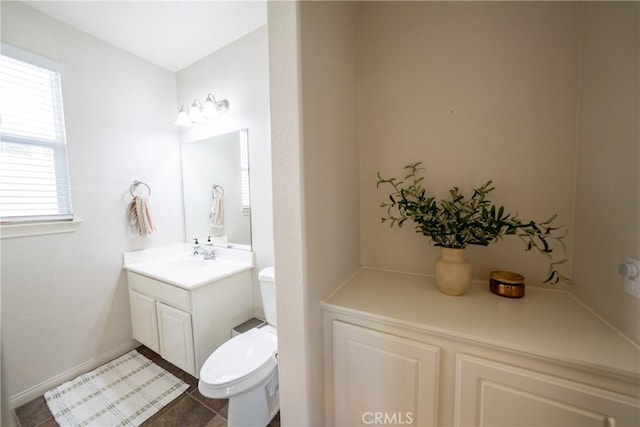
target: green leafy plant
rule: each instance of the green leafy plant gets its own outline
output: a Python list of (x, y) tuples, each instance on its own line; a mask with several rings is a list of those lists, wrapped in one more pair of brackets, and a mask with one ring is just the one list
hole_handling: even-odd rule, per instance
[(554, 225), (557, 214), (542, 222), (519, 220), (518, 215), (506, 212), (503, 206), (497, 207), (486, 196), (495, 189), (490, 181), (473, 190), (472, 196), (468, 198), (461, 194), (459, 187), (454, 187), (449, 190), (450, 199), (437, 200), (426, 191), (422, 184), (424, 177), (418, 175), (422, 169), (420, 161), (409, 165), (405, 166), (406, 174), (402, 180), (395, 178), (384, 179), (378, 171), (377, 187), (390, 186), (392, 190), (387, 201), (381, 203), (381, 207), (386, 209), (387, 215), (381, 218), (383, 223), (388, 221), (391, 227), (396, 226), (401, 227), (408, 219), (415, 224), (415, 231), (429, 237), (435, 246), (450, 248), (464, 248), (470, 245), (486, 246), (508, 235), (516, 235), (524, 242), (526, 251), (535, 249), (550, 260), (549, 269), (544, 283), (556, 284), (560, 281), (572, 283), (570, 279), (557, 271), (556, 266), (566, 263), (567, 259), (555, 260), (552, 255), (553, 247), (557, 242), (567, 252), (563, 239), (567, 234), (567, 230), (562, 226)]

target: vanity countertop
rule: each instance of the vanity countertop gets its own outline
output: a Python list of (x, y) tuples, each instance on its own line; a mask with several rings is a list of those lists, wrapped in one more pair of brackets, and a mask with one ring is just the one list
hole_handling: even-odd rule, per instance
[(225, 247), (216, 248), (216, 259), (206, 261), (199, 256), (193, 256), (193, 245), (185, 244), (178, 244), (125, 253), (123, 268), (128, 271), (167, 283), (184, 289), (191, 290), (254, 268), (254, 260), (252, 251), (223, 248)]
[(365, 268), (361, 268), (335, 291), (323, 301), (322, 307), (326, 310), (356, 315), (363, 315), (383, 322), (453, 337), (463, 340), (549, 358), (615, 374), (634, 381), (640, 381), (640, 349), (568, 292), (527, 286), (525, 297), (519, 299), (510, 299), (491, 294), (488, 284), (481, 281), (474, 282), (467, 293), (461, 297), (447, 296), (439, 291), (433, 278), (429, 276)]

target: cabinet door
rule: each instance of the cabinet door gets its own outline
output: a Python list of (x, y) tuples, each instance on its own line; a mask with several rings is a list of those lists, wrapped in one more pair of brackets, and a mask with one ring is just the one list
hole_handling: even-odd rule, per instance
[(129, 291), (130, 299), (130, 306), (133, 338), (145, 345), (154, 351), (160, 353), (158, 337), (158, 331), (155, 300), (134, 291)]
[(341, 426), (369, 425), (374, 424), (430, 426), (437, 425), (437, 409), (439, 349), (426, 344), (339, 321), (333, 320), (333, 344), (334, 424)]
[(525, 426), (529, 427), (538, 426), (551, 427), (556, 426), (607, 427), (636, 426), (640, 425), (640, 409), (638, 401), (629, 397), (575, 382), (472, 356), (459, 354), (457, 358), (457, 369), (455, 415), (455, 426), (504, 426), (512, 427)]
[(159, 302), (156, 302), (159, 328), (160, 352), (162, 357), (176, 366), (197, 377), (195, 369), (192, 326), (190, 313), (182, 311)]

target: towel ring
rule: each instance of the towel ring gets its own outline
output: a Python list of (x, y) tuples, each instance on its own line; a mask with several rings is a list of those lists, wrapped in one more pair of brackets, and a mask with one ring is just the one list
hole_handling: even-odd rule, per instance
[(215, 192), (216, 193), (220, 192), (223, 197), (224, 195), (224, 190), (222, 186), (215, 184), (213, 185), (212, 186), (212, 196), (215, 196)]
[(132, 197), (135, 197), (134, 190), (140, 185), (142, 185), (146, 187), (148, 192), (149, 197), (151, 194), (151, 190), (149, 186), (149, 185), (144, 182), (135, 180), (130, 187), (130, 193)]

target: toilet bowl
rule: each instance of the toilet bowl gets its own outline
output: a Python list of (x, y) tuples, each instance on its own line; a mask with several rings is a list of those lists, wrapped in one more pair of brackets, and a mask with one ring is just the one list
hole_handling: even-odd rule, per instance
[(230, 427), (266, 426), (279, 410), (279, 398), (277, 356), (277, 338), (275, 318), (275, 278), (273, 266), (260, 271), (259, 277), (265, 314), (266, 323), (234, 337), (223, 344), (210, 355), (201, 368), (198, 387), (201, 394), (211, 398), (229, 398), (227, 422)]
[(262, 327), (257, 327), (237, 336), (221, 345), (206, 361), (201, 369), (199, 387), (201, 393), (207, 397), (223, 399), (243, 393), (259, 385), (269, 379), (277, 368), (276, 352), (277, 348), (275, 328), (269, 325)]

